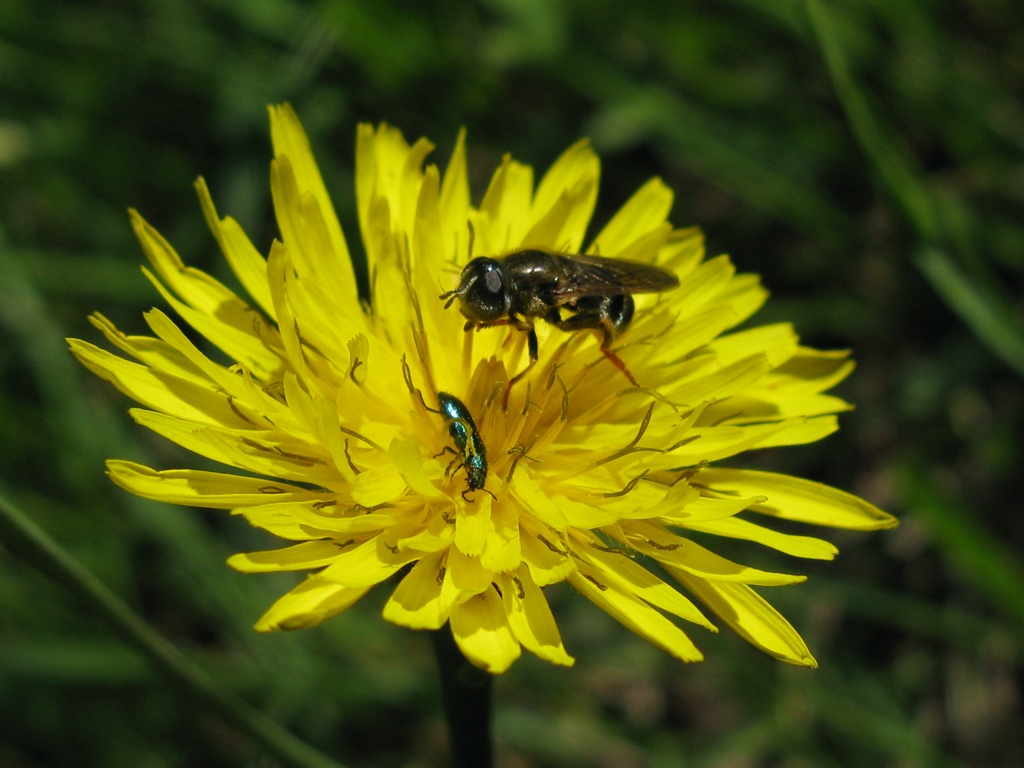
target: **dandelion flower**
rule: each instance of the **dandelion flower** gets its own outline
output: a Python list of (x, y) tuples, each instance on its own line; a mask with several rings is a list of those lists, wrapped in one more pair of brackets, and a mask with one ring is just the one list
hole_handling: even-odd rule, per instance
[[(140, 496), (174, 504), (224, 509), (291, 543), (279, 549), (234, 555), (228, 563), (242, 572), (302, 571), (307, 577), (270, 607), (255, 628), (266, 631), (312, 627), (344, 611), (377, 584), (394, 579), (383, 618), (411, 628), (439, 630), (447, 623), (462, 653), (477, 666), (500, 674), (526, 649), (555, 664), (572, 665), (542, 588), (564, 581), (630, 629), (683, 662), (703, 657), (677, 619), (715, 632), (714, 618), (780, 661), (814, 667), (814, 658), (795, 629), (755, 589), (803, 582), (804, 576), (769, 572), (731, 562), (694, 541), (689, 532), (747, 540), (798, 558), (831, 559), (837, 550), (825, 540), (773, 530), (771, 518), (860, 530), (892, 527), (893, 518), (856, 496), (803, 479), (718, 465), (745, 450), (815, 442), (835, 430), (846, 402), (825, 393), (854, 366), (846, 354), (804, 348), (788, 323), (732, 331), (767, 299), (756, 275), (737, 275), (727, 256), (705, 259), (701, 232), (668, 224), (673, 192), (657, 178), (642, 186), (589, 244), (584, 240), (598, 191), (599, 160), (585, 140), (563, 153), (534, 188), (533, 169), (505, 156), (477, 207), (472, 205), (462, 134), (444, 173), (424, 162), (433, 145), (422, 139), (410, 146), (393, 126), (360, 126), (356, 144), (356, 198), (370, 294), (361, 298), (350, 250), (299, 121), (288, 105), (270, 109), (273, 147), (271, 190), (281, 236), (264, 259), (232, 218), (220, 216), (202, 179), (196, 185), (208, 225), (251, 302), (196, 268), (186, 267), (168, 242), (134, 211), (131, 220), (152, 269), (143, 270), (180, 320), (154, 308), (144, 316), (154, 336), (127, 336), (99, 313), (90, 319), (122, 356), (78, 339), (69, 343), (79, 361), (141, 405), (130, 412), (137, 423), (229, 470), (154, 469), (121, 459), (107, 462), (112, 481)], [(528, 367), (527, 335), (513, 326), (464, 331), (465, 318), (438, 297), (456, 286), (461, 268), (474, 256), (508, 253), (528, 247), (627, 259), (673, 272), (680, 286), (664, 293), (637, 295), (634, 322), (615, 341), (614, 352), (640, 386), (635, 386), (603, 354), (598, 333), (569, 332), (538, 322), (539, 362), (502, 397), (511, 378)], [(190, 340), (196, 333), (220, 351), (210, 355)], [(441, 413), (439, 395), (455, 400), (456, 415)]]

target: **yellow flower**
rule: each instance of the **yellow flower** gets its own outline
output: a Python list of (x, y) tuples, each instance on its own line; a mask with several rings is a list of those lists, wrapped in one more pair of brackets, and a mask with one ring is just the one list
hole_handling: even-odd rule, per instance
[[(703, 656), (671, 617), (716, 630), (692, 598), (754, 645), (783, 661), (814, 667), (813, 657), (794, 628), (752, 588), (798, 583), (805, 577), (749, 568), (718, 556), (688, 537), (690, 531), (752, 541), (796, 557), (831, 559), (837, 550), (824, 540), (778, 532), (757, 522), (772, 518), (863, 530), (892, 527), (893, 518), (850, 494), (798, 478), (716, 465), (748, 449), (808, 443), (830, 434), (847, 403), (824, 393), (853, 369), (845, 353), (803, 348), (787, 323), (726, 333), (751, 315), (767, 297), (755, 275), (737, 275), (725, 255), (705, 261), (701, 233), (667, 223), (673, 193), (657, 178), (642, 186), (584, 251), (657, 265), (678, 275), (678, 289), (636, 296), (635, 319), (613, 348), (640, 386), (635, 386), (603, 355), (597, 333), (568, 333), (539, 321), (540, 362), (502, 398), (510, 378), (527, 367), (526, 333), (511, 326), (464, 331), (465, 318), (438, 297), (457, 286), (460, 269), (473, 256), (533, 247), (581, 253), (598, 191), (599, 161), (585, 140), (566, 150), (534, 189), (532, 168), (505, 157), (477, 208), (472, 205), (462, 135), (443, 176), (424, 160), (433, 147), (422, 139), (410, 147), (395, 128), (360, 126), (355, 150), (358, 214), (369, 274), (369, 298), (361, 300), (348, 246), (297, 117), (288, 105), (270, 109), (274, 156), (270, 182), (281, 237), (264, 260), (233, 218), (219, 218), (203, 180), (196, 185), (209, 226), (252, 304), (200, 270), (186, 267), (169, 244), (134, 211), (131, 220), (154, 272), (145, 273), (184, 322), (224, 354), (210, 358), (159, 308), (145, 314), (154, 336), (126, 336), (99, 313), (91, 321), (131, 361), (81, 340), (69, 341), (81, 363), (144, 406), (131, 411), (133, 419), (182, 447), (246, 474), (154, 469), (118, 459), (107, 463), (111, 479), (134, 494), (164, 502), (229, 510), (293, 544), (277, 550), (234, 555), (228, 562), (242, 572), (314, 571), (257, 621), (258, 631), (311, 627), (341, 612), (381, 581), (398, 576), (383, 617), (414, 629), (440, 629), (448, 622), (460, 649), (475, 664), (496, 673), (506, 670), (524, 647), (551, 663), (571, 665), (542, 588), (563, 580), (630, 629), (684, 662)], [(445, 419), (438, 412), (438, 393), (452, 394), (474, 421)], [(477, 444), (486, 455), (486, 476), (470, 483)], [(645, 566), (653, 563), (685, 589), (687, 596)]]

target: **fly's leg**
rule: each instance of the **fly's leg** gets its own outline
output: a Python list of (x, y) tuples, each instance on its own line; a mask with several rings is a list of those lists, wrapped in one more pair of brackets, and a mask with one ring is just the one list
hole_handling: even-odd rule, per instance
[(583, 330), (595, 330), (602, 334), (601, 350), (605, 357), (617, 367), (635, 387), (641, 387), (624, 363), (610, 347), (616, 336), (627, 328), (632, 318), (634, 310), (634, 303), (631, 296), (624, 294), (611, 296), (589, 297), (578, 300), (575, 306), (576, 314), (554, 324), (563, 331), (572, 332)]
[[(507, 318), (502, 318), (492, 321), (482, 322), (468, 319), (464, 326), (464, 331), (478, 330), (502, 326), (511, 326), (521, 331), (527, 332), (528, 349), (530, 361), (527, 367), (511, 379), (506, 386), (502, 399), (502, 409), (507, 411), (510, 393), (513, 385), (522, 379), (532, 368), (539, 359), (539, 343), (532, 322), (518, 318), (513, 313)], [(557, 308), (554, 315), (557, 319)]]
[(525, 377), (538, 361), (539, 357), (539, 342), (534, 328), (532, 324), (528, 327), (527, 344), (530, 361), (527, 367), (510, 379), (505, 389), (502, 399), (502, 407), (503, 411), (507, 411), (510, 394), (513, 385)]
[(625, 364), (616, 353), (603, 344), (601, 350), (608, 360), (614, 364), (626, 377), (634, 387), (640, 388), (640, 384), (631, 373)]

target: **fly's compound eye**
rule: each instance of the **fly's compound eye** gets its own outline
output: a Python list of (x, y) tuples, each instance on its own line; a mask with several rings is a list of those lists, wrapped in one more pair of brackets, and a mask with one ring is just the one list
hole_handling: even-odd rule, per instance
[(464, 294), (462, 311), (467, 317), (484, 322), (495, 321), (508, 315), (510, 304), (506, 283), (501, 264), (493, 259), (479, 257), (468, 264), (462, 275), (462, 283), (467, 286)]

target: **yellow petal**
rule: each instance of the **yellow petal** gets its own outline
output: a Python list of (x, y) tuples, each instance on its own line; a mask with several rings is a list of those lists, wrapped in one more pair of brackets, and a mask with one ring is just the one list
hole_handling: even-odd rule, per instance
[(641, 187), (612, 218), (595, 240), (589, 252), (607, 256), (615, 256), (633, 258), (622, 253), (626, 248), (639, 238), (658, 228), (666, 219), (671, 209), (674, 195), (671, 189), (658, 178), (653, 178)]
[(638, 563), (632, 560), (625, 550), (603, 551), (593, 546), (581, 546), (573, 549), (575, 554), (585, 560), (592, 569), (591, 573), (604, 585), (639, 598), (653, 606), (712, 631), (716, 631), (714, 627), (691, 601)]
[(685, 528), (718, 536), (741, 539), (755, 542), (793, 556), (811, 559), (832, 560), (839, 550), (831, 543), (819, 538), (781, 533), (736, 517), (729, 518), (710, 521), (693, 521), (686, 524)]
[(295, 167), (286, 155), (274, 159), (271, 168), (271, 190), (283, 241), (287, 246), (293, 266), (295, 279), (295, 313), (306, 321), (306, 333), (321, 335), (315, 341), (323, 351), (337, 351), (348, 336), (365, 329), (365, 316), (359, 303), (351, 265), (347, 252), (338, 254), (327, 218), (334, 214), (323, 211), (314, 195), (303, 189)]
[(498, 572), (515, 570), (522, 561), (522, 551), (520, 537), (519, 510), (509, 503), (491, 503), (491, 517), (487, 541), (481, 556), (482, 567), (494, 572)]
[(440, 192), (440, 201), (441, 231), (443, 239), (442, 253), (446, 258), (455, 257), (458, 263), (469, 258), (468, 247), (468, 230), (467, 223), (470, 206), (470, 192), (466, 156), (466, 131), (464, 127), (459, 131), (455, 146), (445, 172)]
[[(266, 418), (285, 427), (293, 425), (293, 420), (289, 409), (260, 388), (253, 387), (244, 377), (212, 361), (196, 347), (167, 315), (158, 309), (153, 309), (143, 314), (147, 323), (156, 335), (166, 342), (198, 368), (208, 377), (210, 383), (236, 400), (245, 403), (258, 413), (265, 414)], [(271, 369), (263, 367), (264, 363), (270, 364), (271, 358), (259, 362), (251, 361), (255, 367), (250, 368), (244, 359), (234, 358), (259, 376), (276, 380), (280, 378), (281, 359), (274, 355)], [(179, 308), (188, 312), (186, 307)]]
[(355, 297), (356, 293), (352, 264), (343, 233), (331, 200), (324, 185), (307, 136), (290, 104), (269, 107), (272, 140), (276, 159), (286, 157), (294, 170), (299, 190), (312, 196), (321, 212), (329, 235), (334, 257), (333, 261), (341, 288), (340, 296)]
[(448, 554), (446, 578), (450, 579), (451, 587), (458, 592), (460, 602), (489, 588), (494, 576), (493, 572), (483, 567), (479, 557), (468, 556), (456, 547), (448, 549)]
[(268, 504), (259, 506), (241, 508), (234, 513), (242, 516), (255, 527), (266, 531), (280, 538), (295, 541), (306, 541), (314, 539), (322, 539), (329, 536), (329, 532), (312, 528), (301, 523), (291, 512), (293, 506), (302, 506), (287, 504)]
[(596, 182), (582, 181), (575, 186), (566, 189), (542, 217), (537, 220), (524, 236), (524, 246), (535, 245), (568, 253), (577, 253), (581, 249), (583, 237), (597, 196)]
[(360, 599), (368, 591), (369, 587), (354, 589), (324, 581), (316, 576), (312, 576), (277, 600), (255, 625), (257, 631), (264, 632), (301, 629), (315, 626), (345, 610)]
[[(282, 362), (272, 343), (277, 333), (266, 319), (213, 278), (194, 268), (186, 268), (172, 247), (136, 213), (132, 212), (133, 224), (145, 252), (159, 275), (159, 280), (147, 268), (142, 271), (186, 322), (228, 355), (233, 360), (241, 362), (265, 379), (270, 379), (281, 367)], [(165, 282), (171, 290), (163, 287)]]
[(524, 246), (533, 243), (545, 245), (571, 253), (579, 253), (584, 235), (595, 205), (600, 171), (600, 163), (587, 140), (581, 140), (562, 153), (553, 164), (539, 184), (531, 212), (531, 231), (524, 237)]
[[(661, 249), (671, 236), (672, 230), (670, 223), (665, 222), (636, 239), (617, 254), (617, 258), (643, 263), (650, 263), (655, 261)], [(661, 301), (658, 294), (638, 294), (634, 300), (637, 308), (643, 310), (639, 317), (641, 321), (646, 318), (648, 308), (652, 307)], [(600, 254), (605, 252), (600, 250), (600, 244), (594, 244), (587, 252)]]
[(787, 323), (779, 323), (771, 325), (757, 327), (717, 338), (709, 343), (709, 347), (713, 350), (720, 365), (728, 365), (751, 355), (764, 354), (769, 360), (772, 368), (778, 368), (796, 353), (798, 346), (798, 338), (791, 324)]
[(383, 618), (396, 624), (414, 629), (439, 630), (448, 619), (448, 613), (441, 610), (441, 587), (444, 577), (443, 564), (445, 552), (438, 552), (423, 557), (402, 580), (391, 595), (383, 610)]
[[(459, 263), (465, 258), (465, 253), (454, 253), (445, 243), (444, 236), (447, 231), (442, 222), (438, 171), (433, 165), (425, 171), (416, 210), (415, 233), (412, 243), (412, 281), (418, 285), (436, 285), (440, 274), (449, 269), (452, 262)], [(440, 374), (435, 383), (440, 390), (458, 389), (462, 385), (461, 350), (449, 341), (461, 337), (464, 320), (457, 312), (446, 310), (444, 303), (431, 296), (424, 297), (411, 293), (415, 303), (415, 325), (425, 360)], [(468, 240), (468, 229), (463, 218), (464, 231), (460, 234), (464, 250)]]
[(710, 398), (723, 399), (752, 385), (770, 371), (771, 365), (767, 355), (754, 355), (738, 361), (712, 373), (681, 384), (671, 389), (666, 395), (674, 402), (691, 405), (702, 402)]
[(163, 282), (190, 307), (207, 316), (219, 315), (224, 318), (231, 317), (233, 326), (242, 329), (250, 324), (243, 321), (253, 310), (221, 283), (201, 270), (186, 266), (171, 245), (135, 210), (129, 210), (131, 223), (147, 257)]
[(805, 581), (806, 576), (769, 572), (736, 563), (717, 555), (688, 539), (674, 534), (658, 526), (640, 521), (631, 521), (627, 530), (633, 534), (629, 542), (638, 550), (665, 565), (669, 564), (697, 576), (711, 580), (770, 586), (788, 585)]
[(692, 360), (693, 352), (714, 339), (723, 331), (733, 326), (736, 322), (736, 314), (729, 305), (715, 306), (686, 318), (671, 321), (670, 335), (660, 337), (660, 343), (648, 350), (649, 354), (645, 364), (655, 372), (658, 364), (671, 365), (680, 360)]
[(713, 303), (722, 304), (728, 304), (736, 314), (736, 324), (741, 323), (755, 313), (765, 302), (768, 297), (768, 293), (761, 284), (759, 276), (755, 274), (743, 274), (735, 276), (721, 292), (714, 297)]
[(665, 294), (672, 307), (679, 309), (681, 318), (688, 317), (706, 309), (705, 305), (721, 293), (733, 277), (735, 269), (727, 257), (720, 256), (702, 263), (680, 281), (679, 287)]
[(730, 426), (698, 427), (688, 430), (686, 440), (677, 447), (663, 454), (655, 454), (647, 461), (651, 470), (691, 466), (728, 457), (755, 447), (766, 441), (772, 436), (789, 428), (801, 426), (805, 423), (802, 419), (795, 419), (791, 421), (777, 424), (753, 425), (748, 427)]
[(302, 443), (286, 442), (281, 434), (252, 430), (235, 430), (182, 420), (176, 417), (139, 409), (131, 409), (130, 413), (135, 421), (186, 449), (215, 461), (251, 472), (298, 482), (312, 483), (324, 486), (338, 485), (341, 478), (328, 457), (323, 457), (321, 447)]
[(715, 492), (744, 495), (755, 492), (768, 496), (768, 501), (750, 508), (755, 511), (780, 518), (821, 525), (858, 530), (877, 530), (895, 527), (898, 520), (855, 495), (809, 480), (780, 474), (758, 471), (707, 467), (696, 476), (699, 482)]
[(543, 592), (532, 580), (525, 566), (521, 566), (513, 575), (501, 574), (499, 581), (504, 609), (510, 626), (517, 640), (530, 651), (546, 661), (564, 666), (572, 666), (575, 660), (566, 653), (555, 621)]
[(358, 534), (375, 533), (388, 529), (396, 524), (396, 515), (385, 511), (367, 512), (361, 507), (338, 508), (332, 500), (276, 504), (268, 504), (239, 508), (233, 512), (242, 516), (253, 526), (270, 532), (282, 538), (296, 540), (331, 538), (340, 539), (342, 534), (351, 534), (361, 538)]
[(601, 582), (597, 576), (582, 569), (568, 578), (571, 585), (596, 605), (629, 629), (681, 661), (694, 662), (703, 660), (703, 656), (685, 633), (656, 610), (640, 599)]
[(848, 376), (854, 367), (853, 361), (849, 359), (849, 351), (823, 351), (800, 347), (795, 354), (773, 372), (778, 384), (787, 383), (791, 386), (803, 385), (812, 391), (819, 392), (833, 387)]
[[(755, 504), (765, 500), (764, 496), (736, 499), (722, 499), (706, 497), (693, 498), (686, 493), (687, 503), (677, 508), (660, 508), (652, 510), (652, 518), (657, 516), (670, 525), (688, 527), (691, 522), (708, 522), (733, 516)], [(697, 492), (696, 488), (680, 479), (671, 490), (677, 493)], [(683, 491), (675, 491), (682, 486)]]
[(753, 425), (748, 427), (727, 426), (711, 427), (698, 427), (689, 431), (690, 440), (675, 450), (652, 457), (648, 463), (652, 470), (684, 466), (693, 466), (702, 462), (719, 460), (749, 449), (802, 444), (816, 441), (836, 430), (838, 426), (834, 417), (822, 417), (811, 419), (797, 418), (774, 424)]
[(331, 540), (305, 542), (280, 549), (257, 552), (235, 554), (228, 559), (228, 564), (237, 570), (246, 573), (253, 573), (304, 570), (322, 567), (334, 561), (337, 557), (356, 543), (354, 539), (346, 542)]
[(833, 415), (802, 419), (794, 419), (785, 425), (784, 429), (776, 431), (770, 431), (756, 443), (758, 448), (763, 448), (794, 445), (802, 445), (818, 441), (838, 430), (838, 421)]
[(463, 505), (457, 509), (455, 544), (459, 551), (470, 556), (478, 556), (482, 554), (493, 531), (493, 527), (491, 523), (491, 511), (492, 501), (489, 495), (479, 493), (473, 503)]
[(248, 292), (270, 318), (275, 319), (272, 301), (267, 281), (266, 261), (255, 248), (236, 220), (230, 217), (220, 218), (217, 212), (205, 180), (200, 176), (195, 185), (207, 223), (235, 274)]
[(230, 397), (210, 386), (206, 386), (123, 359), (84, 341), (68, 339), (70, 352), (88, 369), (143, 406), (190, 421), (240, 428), (252, 425), (232, 407)]
[[(567, 498), (564, 494), (555, 494), (551, 500), (553, 504), (565, 518), (569, 527), (587, 530), (603, 527), (615, 523), (621, 516), (619, 510), (609, 508), (602, 504), (603, 500), (597, 500), (593, 503), (586, 503)], [(582, 482), (574, 487), (583, 490), (600, 490), (589, 483)]]
[(465, 657), (476, 666), (494, 674), (502, 674), (521, 654), (520, 645), (513, 634), (506, 617), (502, 601), (494, 589), (491, 588), (453, 607), (450, 619), (451, 630), (458, 646)]
[(747, 585), (720, 581), (710, 581), (691, 575), (679, 569), (666, 565), (666, 569), (734, 631), (749, 642), (781, 661), (800, 666), (817, 667), (817, 663), (801, 637), (788, 621)]
[(521, 538), (522, 556), (524, 563), (529, 567), (532, 578), (540, 587), (561, 582), (577, 568), (568, 551), (558, 540), (556, 533), (548, 531), (548, 535), (531, 533), (524, 527), (524, 534)]
[(555, 502), (546, 495), (542, 491), (526, 470), (517, 468), (509, 488), (512, 494), (522, 505), (529, 512), (546, 525), (561, 531), (566, 529), (568, 523), (565, 515)]
[(487, 216), (482, 221), (487, 225), (479, 227), (472, 255), (492, 255), (502, 253), (522, 244), (530, 222), (530, 210), (533, 191), (533, 172), (531, 167), (515, 162), (507, 155), (493, 176), (480, 206), (480, 212)]
[(674, 273), (681, 279), (692, 272), (702, 261), (705, 255), (704, 240), (704, 235), (698, 226), (689, 228), (673, 230), (666, 242), (661, 248), (656, 261), (662, 267)]
[(108, 474), (114, 482), (126, 490), (149, 499), (180, 505), (227, 509), (273, 502), (318, 501), (322, 494), (296, 487), (280, 481), (194, 470), (168, 470), (158, 471), (136, 463), (122, 460), (107, 460)]
[(388, 578), (406, 564), (418, 559), (419, 553), (407, 552), (391, 552), (382, 546), (380, 537), (374, 537), (363, 543), (348, 547), (345, 551), (339, 551), (331, 564), (318, 574), (321, 578), (350, 587), (360, 587), (371, 586)]
[(849, 411), (853, 407), (838, 397), (795, 391), (789, 387), (772, 389), (769, 383), (770, 375), (746, 391), (709, 406), (702, 415), (701, 422), (706, 424), (739, 425), (762, 423), (770, 421), (782, 421), (796, 417), (813, 417)]
[(424, 463), (419, 451), (419, 443), (414, 440), (395, 438), (391, 443), (389, 450), (389, 456), (395, 468), (409, 488), (424, 498), (441, 501), (447, 501), (449, 497), (434, 485), (428, 477), (424, 468)]
[(146, 336), (127, 335), (122, 332), (107, 318), (99, 313), (93, 313), (89, 318), (90, 323), (101, 331), (110, 342), (126, 353), (134, 357), (150, 368), (161, 371), (203, 386), (209, 386), (209, 378), (183, 355), (177, 350), (162, 340)]
[(352, 499), (367, 508), (394, 501), (402, 495), (407, 489), (406, 483), (394, 464), (389, 463), (366, 470), (357, 475), (352, 487)]

